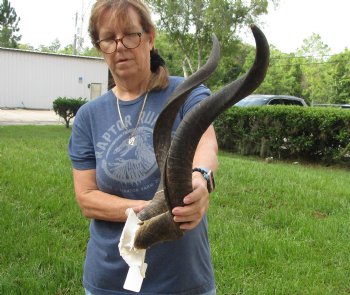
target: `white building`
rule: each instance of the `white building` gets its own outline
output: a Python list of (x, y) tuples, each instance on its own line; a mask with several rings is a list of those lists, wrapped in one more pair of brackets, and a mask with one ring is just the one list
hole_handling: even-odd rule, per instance
[(77, 98), (81, 97), (90, 100), (106, 92), (108, 88), (108, 68), (102, 58), (88, 57), (46, 53), (4, 48), (0, 48), (0, 107), (15, 108), (48, 109), (52, 109), (52, 102), (59, 97)]

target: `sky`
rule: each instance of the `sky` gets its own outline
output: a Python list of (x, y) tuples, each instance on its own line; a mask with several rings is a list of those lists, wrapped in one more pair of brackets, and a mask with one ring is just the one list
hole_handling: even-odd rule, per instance
[[(319, 34), (322, 41), (330, 47), (333, 54), (341, 52), (346, 48), (350, 49), (350, 19), (349, 15), (350, 7), (350, 0), (280, 0), (279, 6), (275, 9), (270, 9), (268, 15), (262, 18), (264, 24), (261, 28), (264, 32), (269, 42), (283, 52), (287, 53), (294, 52), (303, 45), (303, 40), (309, 38), (314, 33)], [(249, 42), (252, 43), (252, 37)]]
[[(262, 22), (260, 27), (264, 32), (269, 42), (283, 52), (287, 53), (294, 52), (301, 47), (304, 39), (308, 38), (314, 33), (321, 35), (321, 40), (331, 48), (331, 53), (335, 54), (341, 52), (346, 48), (350, 49), (350, 19), (349, 15), (350, 7), (350, 0), (280, 0), (280, 3), (276, 9), (270, 8), (268, 15), (261, 18)], [(76, 29), (75, 22), (76, 14), (78, 14), (77, 27), (81, 29), (86, 46), (91, 46), (87, 32), (88, 21), (91, 7), (95, 0), (62, 0), (58, 1), (46, 0), (10, 0), (11, 6), (16, 9), (17, 14), (21, 19), (19, 24), (20, 32), (22, 36), (20, 43), (27, 43), (35, 47), (42, 45), (49, 45), (57, 38), (63, 47), (73, 42)], [(247, 30), (241, 34), (243, 40), (249, 43), (253, 43), (253, 38)]]

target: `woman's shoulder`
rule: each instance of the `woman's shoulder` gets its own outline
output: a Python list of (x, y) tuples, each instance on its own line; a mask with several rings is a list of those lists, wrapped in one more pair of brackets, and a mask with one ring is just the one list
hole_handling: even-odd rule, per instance
[(158, 97), (166, 98), (170, 96), (179, 84), (180, 85), (185, 79), (185, 78), (177, 76), (169, 76), (168, 79), (169, 82), (166, 88), (159, 90), (157, 90), (153, 92), (153, 96)]
[(89, 117), (97, 115), (106, 108), (109, 109), (111, 108), (114, 101), (114, 95), (112, 91), (109, 91), (94, 99), (89, 101), (80, 107), (77, 113), (77, 117)]
[[(169, 87), (171, 92), (180, 84), (184, 82), (186, 78), (178, 76), (170, 76), (169, 79)], [(205, 95), (210, 95), (210, 91), (208, 87), (203, 84), (201, 84), (195, 88), (192, 92), (192, 94), (205, 93)]]
[(169, 87), (175, 87), (182, 83), (185, 79), (184, 77), (178, 76), (169, 76)]
[(114, 97), (114, 95), (112, 91), (110, 90), (108, 91), (95, 99), (89, 100), (86, 104), (82, 105), (87, 109), (93, 109), (97, 108), (102, 105), (105, 105), (106, 103), (110, 103), (113, 101)]
[(92, 111), (96, 111), (102, 107), (103, 107), (112, 103), (113, 103), (114, 99), (114, 95), (112, 91), (110, 89), (109, 91), (94, 99), (90, 100), (82, 106), (79, 110), (87, 112)]

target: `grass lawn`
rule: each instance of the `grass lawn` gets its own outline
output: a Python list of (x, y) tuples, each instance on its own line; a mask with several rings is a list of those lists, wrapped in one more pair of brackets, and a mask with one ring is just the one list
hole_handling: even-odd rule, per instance
[[(217, 189), (213, 194), (208, 215), (211, 247), (219, 295), (250, 294), (350, 294), (350, 190), (349, 171), (336, 168), (278, 163), (267, 164), (257, 159), (239, 157), (228, 153), (220, 153), (220, 169), (216, 175)], [(66, 148), (70, 131), (61, 126), (0, 126), (0, 294), (83, 294), (81, 280), (85, 249), (88, 238), (88, 221), (83, 218), (74, 197), (71, 175), (71, 170)]]

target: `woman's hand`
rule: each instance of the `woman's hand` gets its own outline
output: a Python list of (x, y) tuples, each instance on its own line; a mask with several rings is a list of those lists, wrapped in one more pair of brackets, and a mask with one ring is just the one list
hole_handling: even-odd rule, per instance
[[(132, 207), (133, 210), (136, 214), (140, 212), (141, 211), (150, 204), (150, 201), (143, 201), (143, 203), (139, 205)], [(129, 207), (126, 211), (126, 215), (128, 215), (127, 210), (129, 210)]]
[(193, 192), (189, 194), (185, 197), (183, 201), (186, 206), (180, 207), (176, 207), (171, 211), (174, 216), (174, 221), (181, 223), (180, 228), (184, 230), (189, 230), (195, 228), (200, 222), (203, 217), (207, 211), (209, 204), (209, 194), (207, 188), (207, 182), (200, 173), (196, 172), (193, 175), (192, 183), (193, 187)]

